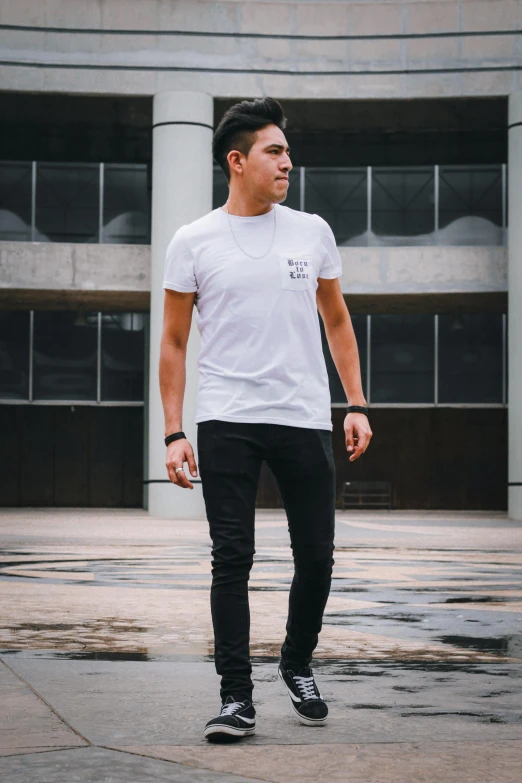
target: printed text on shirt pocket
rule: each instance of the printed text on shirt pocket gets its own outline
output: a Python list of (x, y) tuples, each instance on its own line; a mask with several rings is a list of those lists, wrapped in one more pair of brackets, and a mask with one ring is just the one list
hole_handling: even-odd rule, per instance
[(291, 253), (279, 253), (282, 288), (298, 291), (306, 290), (312, 288), (315, 273), (312, 255), (305, 255), (301, 253), (294, 255)]

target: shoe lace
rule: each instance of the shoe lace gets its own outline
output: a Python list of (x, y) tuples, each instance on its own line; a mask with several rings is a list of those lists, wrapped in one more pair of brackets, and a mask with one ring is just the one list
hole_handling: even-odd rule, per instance
[(243, 706), (243, 702), (231, 702), (222, 706), (221, 715), (231, 715), (236, 711)]
[(317, 699), (318, 697), (315, 692), (314, 683), (314, 679), (313, 675), (309, 677), (295, 675), (293, 678), (295, 681), (302, 695), (305, 700), (310, 699)]

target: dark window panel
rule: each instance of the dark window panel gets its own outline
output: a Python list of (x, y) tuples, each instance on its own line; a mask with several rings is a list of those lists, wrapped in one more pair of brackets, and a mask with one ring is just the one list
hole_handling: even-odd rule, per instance
[[(331, 403), (347, 403), (346, 395), (330, 351), (323, 322), (319, 317), (321, 331), (322, 345), (328, 374), (331, 398)], [(351, 319), (358, 346), (361, 374), (362, 386), (364, 395), (367, 396), (367, 316), (362, 314), (353, 314)]]
[(434, 315), (408, 315), (380, 314), (371, 316), (371, 349), (370, 353), (371, 371), (371, 402), (412, 403), (434, 403)]
[(32, 178), (32, 163), (28, 161), (1, 161), (0, 166), (0, 241), (31, 241), (31, 200)]
[(228, 184), (224, 173), (220, 166), (213, 166), (213, 210), (224, 205), (228, 197), (229, 191)]
[(309, 213), (316, 213), (325, 219), (332, 229), (338, 245), (367, 245), (367, 168), (334, 168), (326, 167), (324, 168), (305, 168), (305, 210)]
[(289, 171), (289, 184), (286, 199), (281, 204), (295, 210), (300, 211), (300, 167), (295, 167)]
[(49, 311), (35, 311), (34, 316), (33, 394), (33, 399), (38, 400), (96, 400), (97, 384), (97, 312)]
[(502, 314), (475, 314), (439, 314), (439, 403), (502, 403)]
[(0, 399), (23, 399), (28, 400), (29, 392), (29, 341), (30, 313), (26, 311), (0, 311)]
[(150, 244), (150, 193), (148, 183), (148, 172), (146, 164), (105, 164), (104, 169), (103, 234), (101, 239), (105, 243), (136, 244)]
[(509, 342), (509, 320), (506, 313), (505, 315), (505, 334), (504, 353), (505, 371), (504, 375), (505, 391), (505, 402), (508, 403), (509, 375), (509, 352), (508, 348)]
[(370, 237), (370, 244), (389, 245), (413, 244), (428, 245), (434, 243), (435, 214), (434, 203), (434, 167), (415, 167), (401, 168), (389, 167), (383, 168), (377, 167), (372, 169), (372, 233)]
[(79, 243), (99, 242), (99, 164), (65, 163), (38, 163), (37, 170), (36, 199), (36, 241), (72, 242)]
[(102, 313), (101, 366), (101, 399), (107, 401), (144, 401), (145, 342), (145, 322), (149, 314), (139, 313)]
[(502, 216), (502, 165), (489, 166), (439, 166), (439, 243), (449, 245), (472, 245), (491, 246), (503, 244)]

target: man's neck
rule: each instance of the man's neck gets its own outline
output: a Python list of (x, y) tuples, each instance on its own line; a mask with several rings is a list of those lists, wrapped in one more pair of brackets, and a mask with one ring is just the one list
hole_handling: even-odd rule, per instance
[(229, 196), (225, 205), (221, 207), (222, 210), (232, 215), (245, 217), (252, 216), (257, 216), (265, 214), (269, 212), (274, 208), (275, 204), (271, 203), (263, 204), (259, 204), (259, 202), (252, 202), (252, 200)]

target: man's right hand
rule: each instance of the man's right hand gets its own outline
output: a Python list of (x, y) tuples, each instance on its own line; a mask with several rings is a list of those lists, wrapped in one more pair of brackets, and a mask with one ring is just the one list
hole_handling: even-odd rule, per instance
[(181, 438), (170, 443), (167, 448), (166, 459), (166, 467), (171, 482), (181, 487), (193, 489), (193, 485), (189, 480), (184, 470), (178, 470), (176, 473), (176, 468), (183, 468), (183, 463), (187, 461), (190, 472), (193, 476), (197, 476), (197, 468), (192, 447), (187, 439)]

